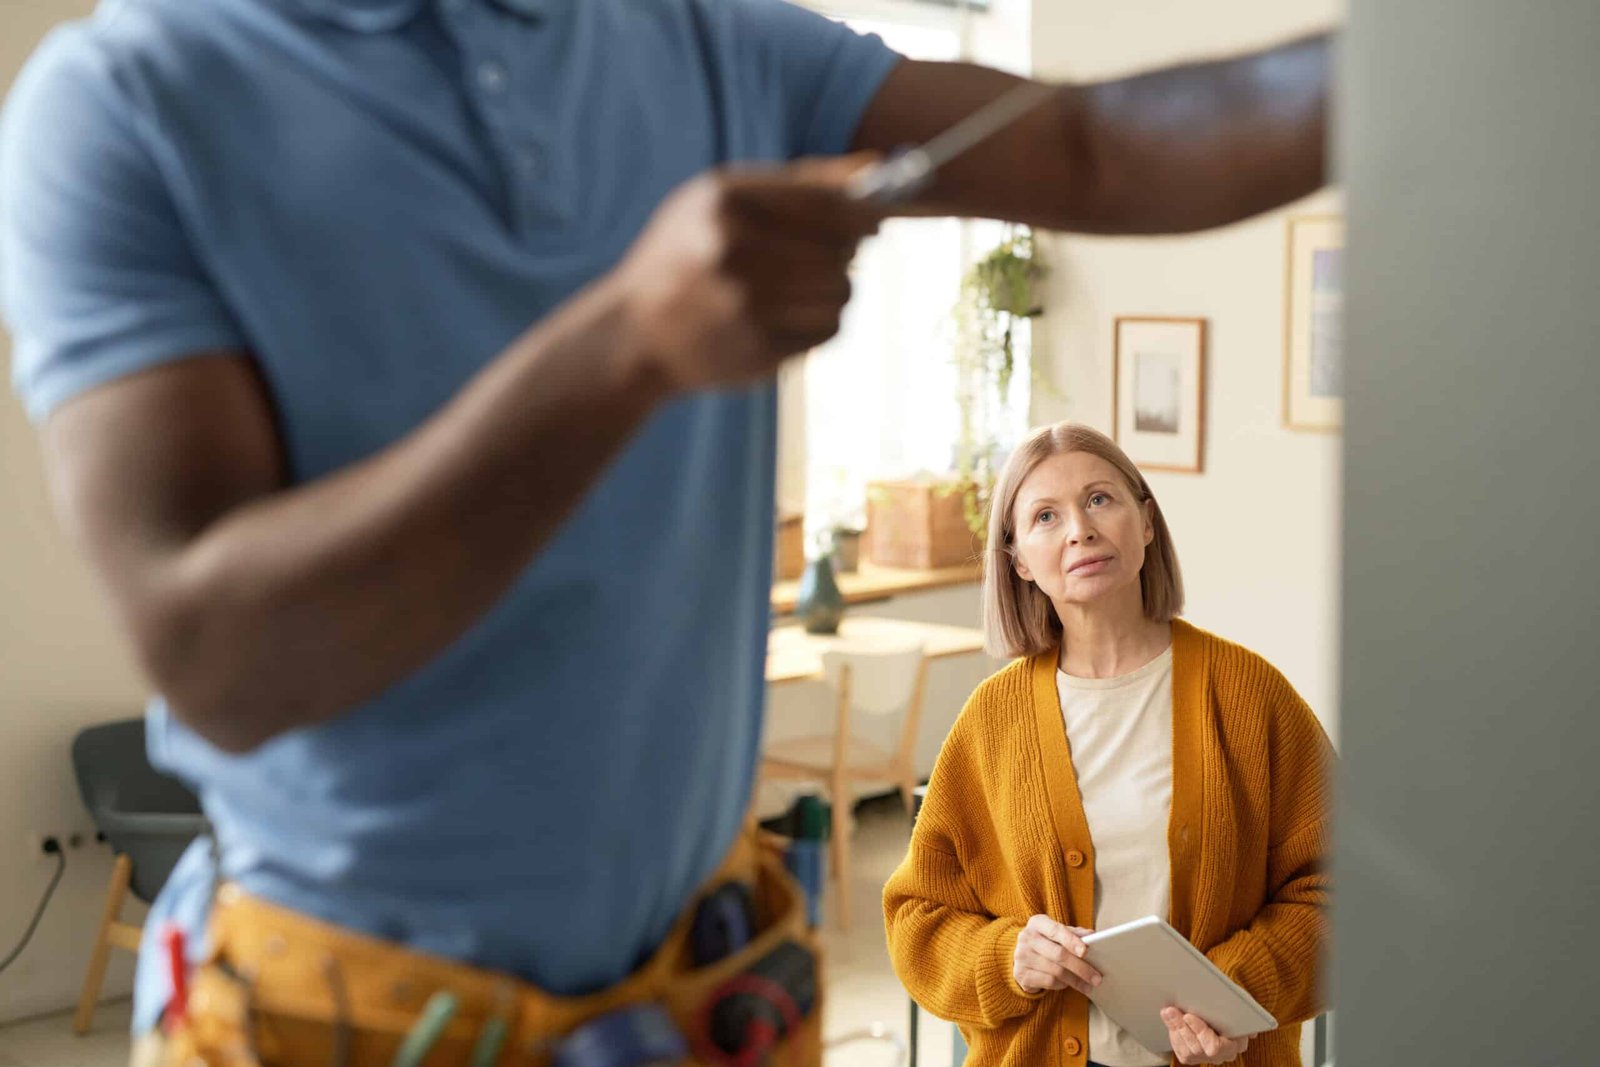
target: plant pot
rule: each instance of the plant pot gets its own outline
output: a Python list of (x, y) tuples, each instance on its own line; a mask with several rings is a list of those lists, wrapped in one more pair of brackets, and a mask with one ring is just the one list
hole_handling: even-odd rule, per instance
[(875, 565), (912, 569), (936, 569), (966, 563), (978, 558), (980, 547), (966, 519), (966, 499), (977, 490), (975, 484), (949, 482), (913, 481), (871, 483), (868, 488), (867, 556)]
[(854, 573), (858, 570), (862, 538), (861, 531), (848, 530), (850, 531), (835, 531), (833, 540), (835, 568), (838, 573)]
[(991, 290), (990, 303), (994, 308), (1019, 318), (1031, 318), (1041, 316), (1044, 309), (1034, 301), (1033, 295), (1039, 276), (1038, 272), (1030, 272), (1030, 283), (1024, 287), (1022, 292), (1018, 292), (1011, 282), (1007, 280), (998, 281)]

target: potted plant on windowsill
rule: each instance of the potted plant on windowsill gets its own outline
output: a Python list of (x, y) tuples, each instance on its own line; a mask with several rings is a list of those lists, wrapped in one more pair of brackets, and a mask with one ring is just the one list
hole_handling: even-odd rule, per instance
[(963, 279), (961, 295), (954, 312), (956, 328), (955, 361), (960, 422), (954, 448), (954, 471), (946, 475), (872, 483), (869, 487), (868, 556), (875, 564), (931, 570), (968, 561), (981, 551), (990, 494), (1005, 444), (1015, 435), (1007, 432), (1007, 405), (1018, 363), (1018, 354), (1028, 342), (1027, 322), (1042, 313), (1037, 288), (1047, 269), (1037, 254), (1033, 234), (1026, 228), (1008, 227), (1002, 241), (976, 262)]
[(831, 528), (832, 552), (836, 569), (840, 573), (854, 573), (858, 570), (864, 527), (859, 525), (841, 524)]
[(861, 541), (865, 527), (865, 513), (859, 484), (853, 482), (848, 468), (837, 466), (815, 468), (809, 474), (806, 510), (808, 515), (807, 556), (831, 555), (836, 573), (854, 573), (858, 568)]

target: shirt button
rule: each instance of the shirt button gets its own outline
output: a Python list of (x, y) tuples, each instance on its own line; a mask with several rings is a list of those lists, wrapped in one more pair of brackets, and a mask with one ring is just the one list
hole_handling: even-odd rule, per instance
[(1077, 868), (1083, 866), (1085, 861), (1085, 857), (1083, 853), (1076, 849), (1071, 849), (1066, 854), (1066, 860), (1071, 867)]
[(525, 179), (536, 179), (543, 173), (543, 159), (538, 147), (531, 145), (524, 145), (516, 151), (516, 167)]
[(1065, 1050), (1068, 1055), (1073, 1056), (1077, 1056), (1082, 1050), (1081, 1042), (1076, 1037), (1068, 1037), (1065, 1043)]
[(505, 90), (508, 79), (506, 68), (500, 62), (492, 60), (485, 60), (478, 65), (476, 75), (479, 86), (484, 92), (497, 95)]

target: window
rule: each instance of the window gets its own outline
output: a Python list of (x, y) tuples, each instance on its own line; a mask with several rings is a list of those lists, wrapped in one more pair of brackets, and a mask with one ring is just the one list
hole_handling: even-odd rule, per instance
[[(788, 512), (804, 511), (811, 535), (836, 522), (860, 520), (869, 480), (951, 471), (959, 423), (953, 355), (956, 304), (965, 263), (1000, 239), (1000, 223), (909, 219), (886, 222), (879, 236), (864, 245), (852, 272), (855, 293), (837, 337), (786, 369), (780, 379), (779, 506)], [(972, 55), (974, 15), (901, 0), (861, 0), (827, 7), (826, 12), (862, 32), (876, 33), (897, 51), (911, 59), (949, 61)], [(1016, 36), (994, 32), (995, 13), (984, 15), (988, 38), (998, 38), (1017, 53)], [(992, 65), (1015, 68), (1026, 65), (987, 58)], [(1027, 390), (1015, 390), (1025, 415)]]

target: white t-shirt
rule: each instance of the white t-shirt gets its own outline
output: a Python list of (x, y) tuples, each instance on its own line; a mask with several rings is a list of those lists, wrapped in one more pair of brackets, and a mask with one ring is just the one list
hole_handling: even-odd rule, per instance
[[(1172, 794), (1172, 652), (1171, 648), (1133, 673), (1110, 679), (1085, 679), (1057, 671), (1057, 683), (1071, 756), (1094, 849), (1095, 879), (1094, 929), (1103, 929), (1150, 914), (1168, 918), (1171, 888), (1167, 836)], [(1167, 1057), (1149, 1052), (1091, 1003), (1089, 1018), (1089, 1059), (1109, 1067), (1154, 1067), (1168, 1063)]]

